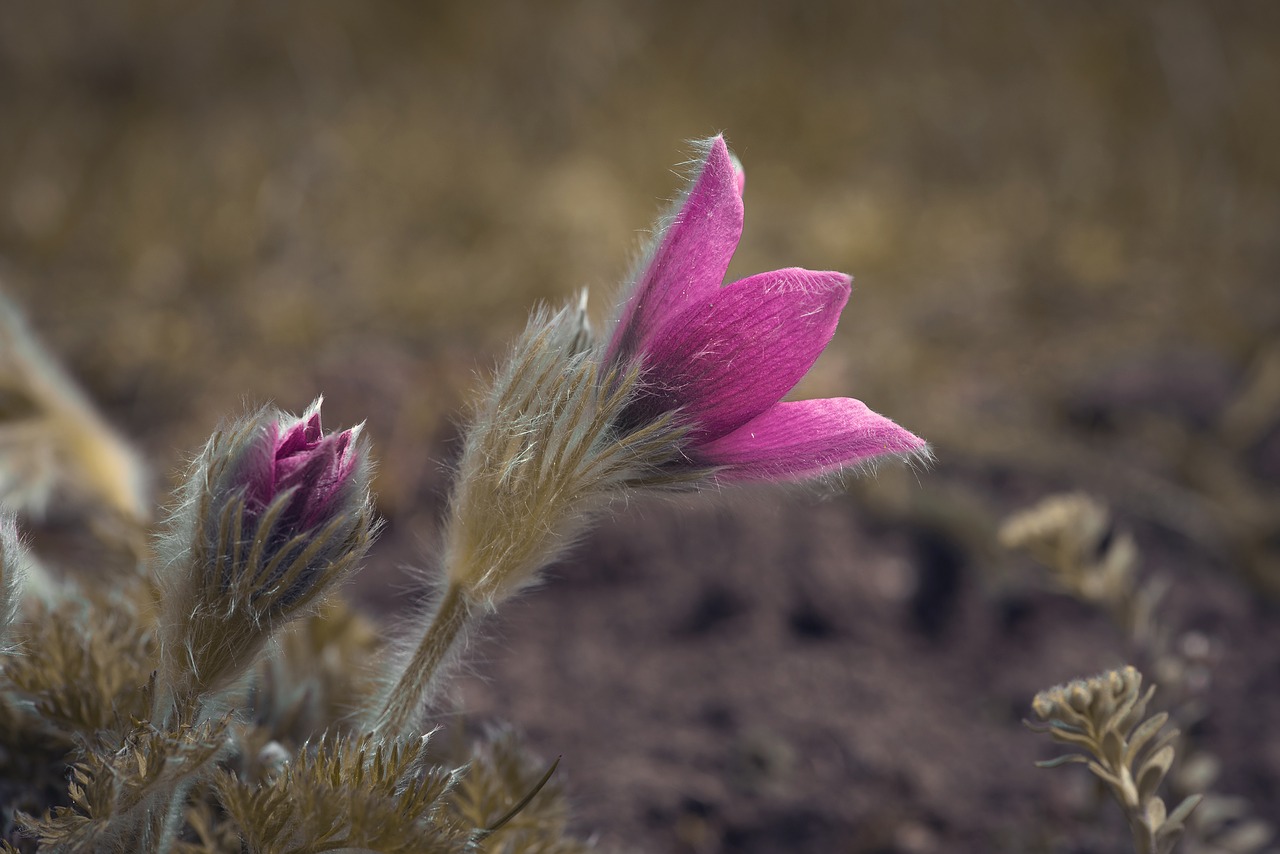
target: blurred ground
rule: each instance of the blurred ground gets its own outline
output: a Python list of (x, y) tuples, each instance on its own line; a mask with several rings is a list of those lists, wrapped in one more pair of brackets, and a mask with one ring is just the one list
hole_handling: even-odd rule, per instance
[(800, 392), (855, 395), (933, 442), (940, 462), (929, 473), (893, 473), (822, 502), (810, 494), (757, 495), (626, 509), (504, 620), (459, 693), (472, 714), (516, 721), (544, 755), (559, 754), (585, 828), (637, 851), (1126, 851), (1108, 804), (1094, 821), (1082, 774), (1029, 767), (1052, 750), (1017, 724), (1037, 689), (1120, 662), (1122, 638), (1102, 617), (1039, 589), (1034, 569), (998, 553), (990, 536), (1000, 515), (1057, 488), (1090, 489), (1136, 530), (1150, 566), (1176, 579), (1169, 619), (1207, 632), (1219, 657), (1201, 741), (1227, 764), (1220, 788), (1250, 797), (1256, 814), (1280, 823), (1279, 648), (1280, 472), (1280, 5), (1267, 2), (877, 4), (652, 3), (114, 2), (53, 1), (0, 6), (0, 255), (5, 283), (118, 426), (138, 439), (164, 478), (223, 415), (264, 399), (298, 411), (322, 391), (332, 425), (367, 420), (383, 465), (378, 486), (390, 527), (354, 595), (372, 608), (392, 608), (431, 548), (460, 406), (537, 299), (559, 300), (588, 284), (600, 315), (662, 200), (676, 193), (683, 140), (723, 130), (748, 169), (747, 228), (730, 277), (793, 264), (852, 272), (856, 290), (835, 342)]

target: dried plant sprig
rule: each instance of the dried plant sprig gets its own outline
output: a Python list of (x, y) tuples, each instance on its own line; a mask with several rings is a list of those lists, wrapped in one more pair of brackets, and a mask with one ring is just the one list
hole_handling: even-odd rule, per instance
[(196, 724), (182, 723), (165, 732), (145, 724), (135, 729), (118, 748), (87, 747), (83, 759), (72, 766), (68, 789), (71, 806), (55, 808), (40, 818), (18, 815), (19, 826), (38, 839), (44, 850), (72, 852), (91, 851), (107, 854), (163, 854), (169, 850), (168, 809), (175, 788), (185, 788), (184, 783), (210, 770), (214, 762), (227, 749), (227, 718)]
[(1037, 764), (1045, 768), (1073, 762), (1083, 763), (1107, 786), (1121, 806), (1132, 832), (1137, 854), (1169, 854), (1184, 830), (1184, 823), (1201, 798), (1199, 794), (1186, 797), (1171, 812), (1156, 793), (1175, 760), (1176, 729), (1164, 730), (1170, 716), (1164, 711), (1146, 718), (1146, 710), (1155, 690), (1155, 685), (1143, 692), (1141, 672), (1130, 666), (1086, 679), (1081, 679), (1043, 691), (1035, 697), (1032, 708), (1043, 725), (1028, 723), (1031, 728), (1085, 751)]
[(162, 564), (161, 685), (165, 692), (157, 697), (156, 718), (164, 719), (164, 704), (212, 695), (242, 675), (250, 667), (274, 630), (305, 611), (354, 569), (371, 544), (376, 526), (368, 488), (370, 461), (358, 428), (327, 435), (322, 432), (318, 401), (299, 419), (268, 408), (214, 435), (191, 468), (169, 529), (160, 542)]
[(552, 776), (558, 761), (545, 768), (524, 751), (515, 732), (508, 728), (495, 728), (475, 745), (467, 770), (449, 795), (450, 808), (469, 825), (479, 829), (475, 836), (485, 851), (503, 854), (532, 850), (557, 854), (579, 854), (591, 848), (586, 844), (567, 835), (568, 811), (562, 788)]
[(1054, 581), (1066, 592), (1086, 602), (1104, 608), (1140, 647), (1162, 647), (1167, 639), (1160, 636), (1155, 611), (1166, 588), (1155, 577), (1141, 583), (1138, 578), (1139, 552), (1131, 534), (1116, 530), (1108, 508), (1087, 495), (1074, 493), (1048, 497), (1029, 509), (1013, 515), (1004, 522), (999, 531), (1000, 543), (1007, 548), (1025, 551), (1050, 569)]
[(117, 579), (114, 589), (89, 588), (77, 589), (64, 582), (63, 595), (51, 602), (36, 598), (28, 602), (27, 617), (12, 634), (22, 653), (7, 657), (3, 669), (3, 689), (24, 714), (20, 720), (25, 732), (44, 741), (53, 741), (64, 749), (77, 742), (109, 742), (132, 730), (134, 719), (146, 719), (151, 707), (150, 676), (155, 666), (156, 639), (147, 609), (147, 592), (140, 580)]
[[(1197, 633), (1178, 634), (1162, 623), (1158, 609), (1169, 583), (1159, 575), (1138, 578), (1139, 551), (1131, 535), (1117, 530), (1106, 506), (1083, 494), (1052, 495), (1028, 510), (1010, 517), (1001, 528), (1000, 539), (1006, 547), (1024, 550), (1049, 567), (1057, 584), (1068, 594), (1104, 610), (1130, 637), (1134, 652), (1159, 678), (1174, 719), (1186, 729), (1205, 716), (1205, 705), (1198, 697), (1205, 691), (1211, 673), (1206, 658), (1208, 640)], [(1180, 794), (1203, 793), (1200, 805), (1188, 823), (1183, 847), (1190, 852), (1245, 854), (1260, 850), (1273, 835), (1272, 827), (1263, 821), (1249, 818), (1244, 800), (1209, 792), (1218, 762), (1203, 750), (1183, 749), (1183, 760), (1170, 779), (1170, 789)]]
[(460, 772), (427, 764), (427, 738), (384, 740), (368, 734), (359, 737), (331, 736), (301, 748), (273, 779), (249, 783), (224, 770), (215, 778), (216, 795), (253, 854), (299, 854), (347, 849), (373, 850), (389, 854), (448, 854), (470, 850), (471, 829), (451, 818), (444, 808), (446, 797), (457, 782)]
[(1024, 550), (1054, 571), (1056, 580), (1069, 592), (1089, 602), (1108, 604), (1131, 595), (1137, 566), (1137, 549), (1127, 533), (1116, 534), (1108, 509), (1087, 495), (1075, 493), (1049, 497), (1027, 510), (1013, 515), (1002, 524), (999, 533), (1000, 543), (1007, 548)]
[(60, 489), (99, 503), (132, 524), (143, 524), (150, 518), (149, 476), (140, 456), (102, 417), (88, 399), (41, 344), (11, 300), (0, 291), (0, 505), (37, 516), (42, 515)]

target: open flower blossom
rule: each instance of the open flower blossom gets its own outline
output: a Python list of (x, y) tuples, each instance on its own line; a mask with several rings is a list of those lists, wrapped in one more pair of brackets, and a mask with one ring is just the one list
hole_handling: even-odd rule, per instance
[(663, 222), (635, 280), (606, 349), (606, 363), (621, 366), (640, 360), (643, 386), (617, 422), (622, 430), (632, 430), (674, 411), (688, 430), (679, 466), (714, 469), (721, 480), (792, 480), (816, 476), (887, 455), (928, 455), (926, 442), (856, 400), (845, 398), (780, 402), (808, 371), (831, 339), (851, 289), (851, 278), (842, 273), (789, 268), (754, 275), (727, 285), (722, 284), (743, 227), (743, 173), (720, 135), (705, 143), (705, 155), (690, 188), (672, 216)]
[(744, 176), (721, 137), (709, 140), (696, 179), (672, 215), (664, 221), (607, 341), (597, 342), (585, 324), (585, 306), (537, 313), (480, 401), (466, 435), (444, 535), (445, 588), (421, 640), (403, 665), (377, 722), (381, 732), (414, 732), (440, 671), (454, 658), (473, 622), (537, 579), (539, 571), (563, 551), (610, 502), (638, 489), (696, 487), (714, 479), (780, 481), (818, 476), (885, 455), (926, 455), (925, 442), (853, 399), (780, 402), (827, 347), (851, 289), (848, 275), (791, 268), (755, 276), (721, 287), (742, 230)]

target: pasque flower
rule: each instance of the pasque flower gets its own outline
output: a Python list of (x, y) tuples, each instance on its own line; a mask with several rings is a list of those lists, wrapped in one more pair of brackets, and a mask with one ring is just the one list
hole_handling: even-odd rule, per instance
[(244, 671), (274, 629), (291, 619), (352, 570), (369, 546), (375, 526), (368, 489), (369, 473), (368, 453), (358, 427), (327, 436), (321, 428), (319, 400), (299, 419), (268, 408), (214, 435), (191, 468), (172, 526), (160, 544), (167, 555), (168, 614), (162, 629), (163, 658), (175, 694), (204, 694), (222, 685)]
[(359, 442), (360, 427), (326, 435), (321, 428), (319, 399), (300, 419), (267, 410), (212, 443), (207, 479), (209, 508), (204, 521), (206, 542), (216, 567), (216, 581), (225, 592), (239, 591), (252, 609), (266, 618), (291, 606), (296, 600), (309, 599), (334, 562), (346, 557), (350, 535), (362, 541), (369, 519), (366, 454)]
[(585, 311), (538, 312), (477, 407), (464, 444), (444, 536), (445, 587), (430, 622), (388, 696), (377, 727), (386, 732), (409, 732), (419, 725), (424, 700), (480, 615), (537, 580), (539, 571), (565, 549), (609, 503), (635, 489), (698, 486), (710, 479), (779, 481), (811, 477), (887, 454), (925, 454), (925, 442), (850, 398), (779, 403), (809, 369), (830, 340), (851, 288), (848, 275), (789, 268), (721, 285), (741, 233), (743, 175), (721, 138), (708, 140), (698, 174), (676, 211), (662, 223), (607, 342), (597, 342), (585, 325)]
[(694, 180), (672, 215), (660, 222), (656, 238), (639, 271), (607, 345), (606, 363), (616, 365), (642, 364), (642, 385), (617, 423), (624, 432), (674, 412), (688, 431), (677, 467), (713, 469), (720, 480), (790, 480), (819, 475), (886, 455), (926, 455), (925, 441), (850, 398), (779, 402), (802, 378), (828, 344), (851, 290), (851, 278), (843, 273), (788, 268), (754, 275), (725, 286), (723, 280), (743, 227), (743, 173), (719, 135), (704, 144), (705, 152)]

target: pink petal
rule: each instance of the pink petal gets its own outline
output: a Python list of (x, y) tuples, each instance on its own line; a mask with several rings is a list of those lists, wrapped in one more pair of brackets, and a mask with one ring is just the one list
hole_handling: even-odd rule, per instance
[(317, 411), (307, 417), (297, 420), (281, 438), (275, 452), (277, 458), (282, 459), (306, 450), (320, 440), (323, 435), (320, 419), (320, 415)]
[(790, 480), (814, 476), (884, 455), (922, 453), (926, 450), (925, 442), (892, 421), (872, 411), (858, 400), (837, 398), (780, 403), (735, 431), (697, 449), (702, 462), (727, 467), (720, 475), (724, 480)]
[(349, 442), (349, 438), (345, 433), (323, 437), (314, 448), (277, 463), (277, 493), (290, 489), (296, 490), (281, 518), (299, 530), (311, 528), (320, 523), (327, 514), (334, 499), (351, 467), (349, 460), (343, 457)]
[(695, 426), (690, 438), (695, 443), (721, 437), (769, 409), (801, 379), (828, 344), (852, 288), (846, 274), (789, 268), (753, 276), (696, 298), (652, 334), (645, 358), (645, 391), (635, 404), (643, 416), (678, 409)]
[(661, 236), (656, 249), (638, 278), (634, 291), (623, 312), (607, 354), (609, 361), (624, 360), (641, 350), (650, 333), (670, 315), (678, 311), (690, 300), (719, 288), (740, 238), (743, 224), (743, 209), (739, 174), (722, 136), (712, 138), (705, 161), (679, 211)]

